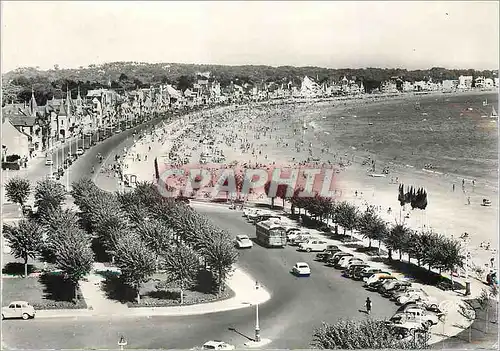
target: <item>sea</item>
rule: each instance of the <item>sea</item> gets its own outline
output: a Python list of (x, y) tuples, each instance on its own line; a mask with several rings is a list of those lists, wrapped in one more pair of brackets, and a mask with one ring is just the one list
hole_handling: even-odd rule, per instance
[(373, 104), (361, 103), (343, 108), (340, 101), (337, 106), (330, 106), (310, 112), (304, 117), (310, 127), (307, 132), (311, 133), (310, 129), (314, 130), (314, 140), (347, 150), (354, 150), (358, 154), (368, 155), (382, 163), (395, 164), (420, 170), (426, 168), (438, 174), (446, 174), (484, 182), (498, 189), (498, 144), (499, 138), (498, 117), (490, 118), (493, 109), (498, 112), (498, 93), (494, 92), (477, 93), (471, 94), (452, 94), (424, 95), (410, 99), (380, 102)]

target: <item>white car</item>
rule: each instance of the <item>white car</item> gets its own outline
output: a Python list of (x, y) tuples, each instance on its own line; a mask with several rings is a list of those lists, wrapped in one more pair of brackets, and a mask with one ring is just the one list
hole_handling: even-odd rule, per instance
[(301, 251), (311, 252), (312, 251), (323, 251), (327, 249), (328, 244), (326, 241), (317, 239), (312, 239), (305, 242), (299, 244), (299, 246), (298, 250)]
[(312, 235), (312, 234), (304, 232), (300, 232), (297, 236), (291, 238), (289, 244), (292, 245), (297, 246), (301, 243), (303, 243), (313, 239), (315, 239)]
[(253, 243), (247, 235), (237, 235), (235, 241), (236, 246), (238, 249), (251, 248), (253, 247)]
[(338, 266), (340, 266), (342, 268), (348, 268), (349, 265), (354, 264), (360, 264), (365, 262), (361, 259), (354, 257), (344, 257), (339, 261)]
[(291, 273), (297, 276), (310, 276), (311, 273), (310, 268), (308, 264), (304, 262), (297, 262), (292, 268), (292, 269)]
[(365, 283), (365, 285), (369, 285), (379, 280), (383, 277), (391, 276), (391, 273), (387, 273), (383, 272), (385, 273), (377, 273), (373, 274), (367, 278), (362, 279)]
[(2, 307), (2, 320), (8, 318), (21, 318), (25, 320), (30, 318), (34, 318), (36, 313), (34, 307), (29, 304), (28, 302), (24, 301), (13, 301), (6, 307)]
[(48, 166), (53, 165), (53, 160), (51, 158), (47, 158), (45, 162), (45, 165)]
[(416, 302), (423, 301), (428, 307), (432, 309), (438, 307), (438, 303), (436, 299), (427, 294), (425, 291), (421, 290), (420, 292), (413, 292), (407, 293), (398, 297), (396, 301), (396, 303), (401, 305), (405, 304), (409, 302)]
[(84, 154), (84, 150), (82, 148), (78, 148), (76, 152), (77, 155), (83, 155)]
[(235, 348), (235, 346), (228, 344), (222, 341), (217, 340), (213, 340), (205, 343), (202, 348), (204, 350), (234, 350)]
[(439, 323), (439, 318), (436, 314), (428, 312), (424, 309), (418, 308), (408, 308), (405, 312), (401, 313), (396, 313), (390, 320), (396, 322), (399, 320), (403, 323), (407, 321), (413, 321), (421, 323), (425, 325), (429, 328)]

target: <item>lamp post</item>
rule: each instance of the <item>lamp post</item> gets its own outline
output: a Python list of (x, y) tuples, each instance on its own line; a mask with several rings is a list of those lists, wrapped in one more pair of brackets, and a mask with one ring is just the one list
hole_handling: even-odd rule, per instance
[(469, 265), (470, 253), (468, 249), (470, 238), (469, 239), (469, 235), (466, 231), (461, 237), (464, 243), (465, 247), (466, 260), (465, 261), (465, 294), (466, 296), (470, 295), (471, 291), (470, 287), (471, 287), (469, 276)]
[[(259, 304), (257, 300), (256, 307), (256, 313), (255, 332), (255, 342), (260, 342), (261, 340), (260, 335), (259, 316)], [(257, 280), (256, 282), (255, 288), (257, 292), (259, 288), (259, 284)]]
[(120, 350), (124, 350), (124, 346), (128, 345), (127, 344), (127, 342), (125, 338), (123, 337), (125, 336), (121, 336), (118, 342), (118, 346), (120, 347)]

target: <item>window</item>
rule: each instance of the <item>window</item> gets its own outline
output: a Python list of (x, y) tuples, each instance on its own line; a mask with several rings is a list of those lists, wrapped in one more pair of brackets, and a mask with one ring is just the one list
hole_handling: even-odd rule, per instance
[(9, 305), (9, 308), (15, 308), (15, 306), (16, 305), (13, 304)]
[(21, 305), (20, 304), (16, 304), (15, 307), (17, 308), (21, 308)]

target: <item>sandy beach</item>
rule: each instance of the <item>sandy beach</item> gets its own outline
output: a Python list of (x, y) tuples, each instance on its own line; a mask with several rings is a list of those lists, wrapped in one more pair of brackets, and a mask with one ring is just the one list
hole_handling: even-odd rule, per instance
[[(240, 106), (231, 106), (197, 112), (184, 117), (170, 126), (164, 126), (151, 135), (143, 136), (128, 153), (125, 169), (125, 173), (137, 174), (138, 180), (154, 181), (154, 159), (158, 158), (161, 170), (163, 164), (186, 164), (216, 163), (240, 167), (251, 167), (276, 164), (297, 167), (301, 164), (314, 164), (337, 168), (331, 188), (336, 190), (336, 200), (353, 202), (362, 210), (365, 205), (374, 205), (380, 208), (380, 215), (388, 222), (403, 221), (414, 229), (430, 228), (440, 233), (457, 238), (465, 232), (470, 233), (470, 251), (475, 265), (486, 268), (492, 257), (496, 257), (498, 245), (498, 191), (489, 184), (464, 180), (464, 187), (455, 175), (431, 173), (424, 170), (393, 164), (377, 163), (377, 174), (381, 173), (382, 166), (388, 166), (391, 172), (384, 177), (371, 177), (367, 171), (366, 153), (354, 147), (347, 149), (326, 138), (324, 133), (314, 122), (323, 112), (326, 105), (330, 109), (333, 103), (339, 109), (348, 110), (365, 103), (374, 108), (379, 104), (397, 103), (400, 98), (379, 100), (372, 99), (343, 100), (289, 104), (259, 104)], [(424, 187), (429, 195), (429, 205), (425, 211), (401, 207), (397, 200), (398, 186), (401, 182), (407, 186)], [(483, 197), (492, 200), (492, 207), (481, 206)], [(261, 196), (250, 200), (269, 201)], [(456, 183), (456, 190), (452, 188), (451, 183)]]

